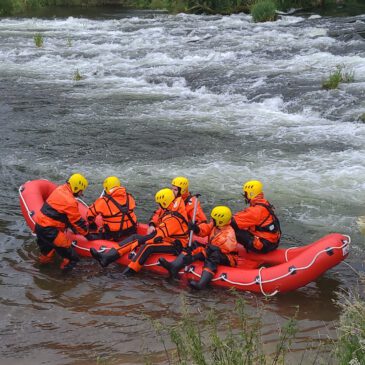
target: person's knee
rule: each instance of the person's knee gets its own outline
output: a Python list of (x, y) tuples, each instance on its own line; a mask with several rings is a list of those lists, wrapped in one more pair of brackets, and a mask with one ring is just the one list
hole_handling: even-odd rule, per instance
[(204, 268), (205, 268), (214, 273), (217, 271), (217, 264), (209, 258), (208, 260), (207, 258), (204, 264)]

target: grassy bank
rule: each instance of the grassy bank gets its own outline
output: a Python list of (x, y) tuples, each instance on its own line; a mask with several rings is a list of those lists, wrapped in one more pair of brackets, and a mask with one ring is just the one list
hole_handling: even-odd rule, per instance
[(179, 12), (217, 14), (228, 14), (240, 12), (244, 12), (249, 13), (252, 6), (262, 2), (270, 3), (270, 7), (274, 6), (277, 10), (285, 10), (291, 8), (308, 8), (330, 6), (336, 5), (339, 1), (345, 5), (356, 4), (359, 0), (195, 0), (191, 1), (187, 0), (0, 0), (0, 16), (9, 16), (43, 7), (56, 6), (77, 6), (88, 7), (112, 5), (118, 5), (129, 8), (140, 9), (165, 9), (173, 13)]
[[(338, 338), (331, 343), (325, 339), (318, 339), (315, 348), (310, 345), (303, 356), (292, 352), (292, 344), (300, 328), (295, 316), (277, 328), (278, 332), (276, 345), (267, 346), (262, 335), (262, 312), (265, 308), (259, 308), (256, 314), (248, 313), (244, 300), (237, 295), (235, 306), (223, 316), (213, 310), (208, 313), (201, 313), (198, 307), (187, 305), (183, 299), (181, 320), (172, 327), (160, 322), (152, 322), (155, 329), (165, 349), (167, 364), (182, 365), (192, 364), (199, 365), (238, 365), (245, 364), (249, 365), (306, 364), (310, 363), (317, 364), (361, 365), (365, 363), (365, 300), (357, 294), (340, 294), (340, 305), (343, 310), (337, 325)], [(173, 345), (173, 350), (166, 350), (172, 346), (168, 343)], [(201, 327), (207, 329), (202, 331)], [(301, 309), (297, 308), (297, 313)], [(325, 349), (324, 353), (320, 352)]]

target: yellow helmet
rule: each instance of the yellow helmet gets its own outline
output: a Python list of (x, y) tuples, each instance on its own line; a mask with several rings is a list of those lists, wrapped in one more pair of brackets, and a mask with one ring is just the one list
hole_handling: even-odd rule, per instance
[(67, 181), (70, 186), (73, 193), (75, 194), (81, 191), (84, 191), (88, 186), (88, 182), (86, 178), (82, 175), (78, 173), (74, 173), (76, 174), (71, 175)]
[(188, 190), (189, 182), (187, 178), (182, 176), (178, 176), (173, 179), (171, 183), (172, 185), (180, 188), (181, 189), (180, 192), (181, 194), (185, 194)]
[(155, 198), (156, 203), (160, 204), (165, 210), (171, 203), (175, 198), (175, 196), (172, 190), (168, 188), (163, 188), (165, 189), (162, 189), (156, 193)]
[(105, 191), (108, 195), (110, 192), (110, 190), (116, 187), (120, 187), (121, 185), (120, 180), (115, 176), (109, 176), (104, 180), (103, 185)]
[(262, 193), (263, 189), (263, 185), (260, 181), (254, 180), (253, 180), (245, 183), (242, 188), (246, 199), (252, 200), (251, 199), (256, 197), (258, 194)]
[(229, 207), (225, 206), (217, 206), (211, 210), (211, 216), (215, 222), (216, 227), (221, 227), (227, 225), (230, 221), (232, 217), (232, 213)]

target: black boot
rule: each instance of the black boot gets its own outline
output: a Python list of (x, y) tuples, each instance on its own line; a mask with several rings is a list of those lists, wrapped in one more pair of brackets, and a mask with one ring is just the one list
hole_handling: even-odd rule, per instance
[(122, 275), (123, 275), (128, 277), (133, 275), (136, 274), (136, 271), (135, 271), (129, 267), (128, 266), (123, 270)]
[(79, 259), (77, 256), (76, 258), (70, 259), (64, 258), (62, 262), (61, 263), (60, 267), (63, 273), (65, 273), (69, 272), (76, 266), (79, 261)]
[(159, 261), (160, 266), (164, 267), (165, 269), (169, 271), (170, 275), (170, 277), (177, 278), (178, 278), (178, 274), (181, 268), (191, 263), (191, 255), (187, 255), (181, 254), (173, 261), (171, 262), (168, 261), (164, 258), (160, 258)]
[(105, 267), (119, 258), (120, 258), (120, 256), (117, 250), (113, 248), (104, 253), (102, 253), (98, 252), (95, 248), (90, 248), (90, 252), (93, 258), (97, 260), (102, 267)]
[(60, 266), (61, 270), (65, 273), (71, 271), (77, 264), (80, 260), (74, 249), (72, 247), (66, 248), (61, 248), (57, 247), (55, 251), (63, 257), (63, 259)]
[(214, 276), (214, 274), (206, 270), (203, 270), (201, 277), (199, 281), (191, 280), (189, 282), (190, 286), (195, 289), (200, 290), (205, 288), (212, 279)]

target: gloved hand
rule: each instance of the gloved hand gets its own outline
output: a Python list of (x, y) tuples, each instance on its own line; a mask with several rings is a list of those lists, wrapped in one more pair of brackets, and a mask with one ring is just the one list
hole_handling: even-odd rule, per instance
[(190, 222), (188, 224), (189, 231), (190, 230), (197, 234), (200, 232), (200, 228), (199, 227), (196, 223)]
[(157, 236), (159, 237), (154, 238), (153, 242), (156, 243), (160, 243), (164, 240), (163, 239), (161, 236)]
[(98, 227), (96, 223), (94, 221), (90, 221), (92, 222), (89, 222), (89, 230), (92, 231), (97, 231)]
[(220, 251), (220, 248), (217, 246), (209, 244), (207, 247), (207, 251), (206, 249), (208, 255), (213, 254), (211, 253), (216, 252)]
[(181, 241), (179, 239), (175, 239), (177, 240), (173, 241), (173, 244), (175, 249), (178, 254), (180, 254), (182, 252), (183, 248)]
[(102, 237), (97, 233), (87, 233), (85, 236), (86, 239), (90, 241), (95, 240), (101, 239)]

